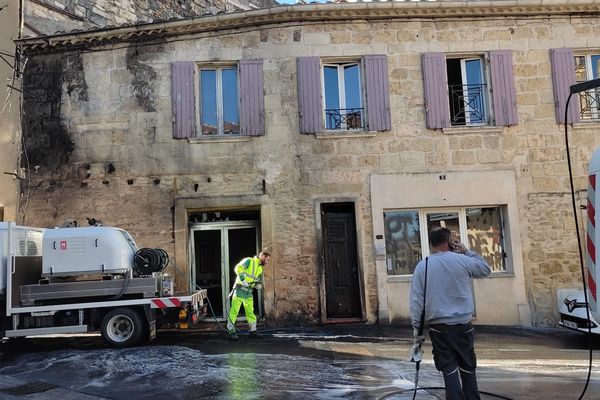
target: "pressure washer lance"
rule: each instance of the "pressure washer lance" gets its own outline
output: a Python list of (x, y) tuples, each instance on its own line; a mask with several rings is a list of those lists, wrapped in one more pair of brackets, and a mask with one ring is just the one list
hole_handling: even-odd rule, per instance
[(415, 399), (418, 388), (418, 380), (419, 376), (420, 364), (422, 360), (423, 355), (422, 346), (422, 340), (424, 340), (423, 335), (423, 315), (422, 317), (417, 338), (423, 338), (421, 339), (417, 339), (414, 343), (411, 350), (411, 362), (415, 362), (415, 385), (414, 389), (413, 400)]

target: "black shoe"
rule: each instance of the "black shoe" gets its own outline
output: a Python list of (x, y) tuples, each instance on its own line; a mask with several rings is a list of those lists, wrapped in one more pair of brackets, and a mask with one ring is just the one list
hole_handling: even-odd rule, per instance
[(250, 331), (248, 336), (251, 338), (261, 338), (264, 336), (256, 331)]
[(238, 335), (235, 333), (230, 333), (229, 336), (229, 340), (232, 341), (238, 341), (239, 339)]

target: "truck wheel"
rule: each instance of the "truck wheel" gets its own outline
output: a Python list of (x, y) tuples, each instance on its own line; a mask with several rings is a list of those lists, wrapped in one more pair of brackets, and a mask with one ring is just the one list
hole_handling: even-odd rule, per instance
[(120, 308), (109, 311), (103, 318), (101, 324), (101, 333), (102, 337), (107, 344), (113, 347), (127, 347), (136, 345), (143, 336), (145, 324), (139, 313), (132, 309), (128, 308)]

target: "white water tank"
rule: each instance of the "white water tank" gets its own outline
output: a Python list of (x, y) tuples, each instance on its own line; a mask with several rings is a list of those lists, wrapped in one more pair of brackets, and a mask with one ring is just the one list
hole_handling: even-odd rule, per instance
[(46, 277), (55, 276), (67, 276), (101, 274), (119, 274), (132, 270), (134, 255), (138, 248), (131, 236), (124, 230), (112, 227), (81, 227), (79, 228), (63, 228), (51, 229), (44, 231), (42, 239), (43, 245), (42, 256), (42, 276)]

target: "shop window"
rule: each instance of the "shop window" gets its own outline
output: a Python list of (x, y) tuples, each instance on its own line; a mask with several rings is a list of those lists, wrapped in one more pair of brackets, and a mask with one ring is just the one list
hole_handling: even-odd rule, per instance
[(505, 226), (503, 207), (469, 207), (445, 210), (422, 209), (418, 210), (392, 210), (384, 212), (384, 222), (386, 246), (386, 265), (388, 275), (411, 275), (418, 261), (431, 254), (431, 248), (422, 245), (428, 242), (429, 231), (437, 227), (445, 227), (453, 231), (468, 248), (482, 255), (490, 265), (493, 273), (509, 273), (507, 260)]

